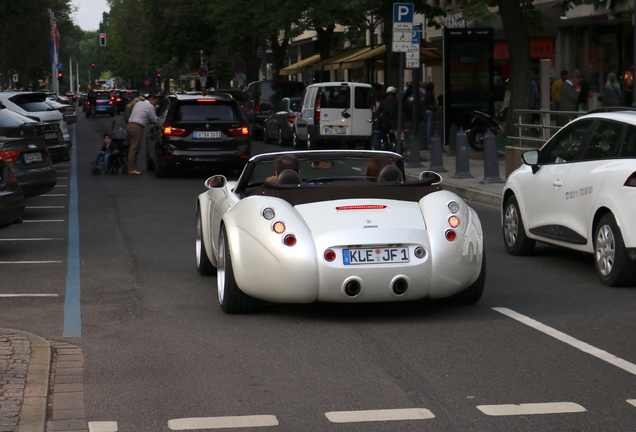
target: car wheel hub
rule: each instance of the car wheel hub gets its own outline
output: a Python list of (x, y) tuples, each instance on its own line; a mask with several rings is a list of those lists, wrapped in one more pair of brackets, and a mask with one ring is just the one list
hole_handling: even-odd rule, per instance
[(603, 225), (599, 230), (597, 234), (595, 253), (596, 262), (600, 273), (606, 277), (611, 273), (615, 263), (615, 241), (612, 229), (607, 225)]
[(217, 263), (217, 285), (218, 297), (220, 304), (223, 304), (224, 299), (225, 281), (225, 239), (222, 232), (219, 241)]
[(518, 215), (515, 207), (511, 205), (507, 207), (504, 218), (504, 230), (506, 242), (510, 247), (514, 246), (517, 240), (519, 227), (518, 220)]

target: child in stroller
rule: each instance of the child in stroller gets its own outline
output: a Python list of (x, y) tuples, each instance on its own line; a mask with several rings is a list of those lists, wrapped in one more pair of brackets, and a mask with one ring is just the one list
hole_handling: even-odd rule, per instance
[[(127, 170), (126, 165), (127, 151), (128, 147), (126, 144), (126, 132), (121, 128), (110, 133), (103, 133), (104, 142), (100, 150), (93, 163), (93, 167), (91, 171), (93, 175), (98, 175), (102, 172), (110, 174), (118, 174), (120, 170), (125, 173)], [(100, 167), (100, 161), (104, 162)]]

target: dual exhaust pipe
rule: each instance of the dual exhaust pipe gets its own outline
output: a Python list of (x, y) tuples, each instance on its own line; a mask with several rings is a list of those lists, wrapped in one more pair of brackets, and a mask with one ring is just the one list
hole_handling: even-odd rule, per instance
[[(346, 296), (352, 298), (357, 297), (361, 293), (362, 289), (362, 285), (360, 280), (356, 279), (352, 279), (345, 282), (344, 288), (343, 290)], [(407, 279), (400, 277), (393, 281), (390, 288), (395, 295), (400, 296), (406, 293), (409, 287)]]

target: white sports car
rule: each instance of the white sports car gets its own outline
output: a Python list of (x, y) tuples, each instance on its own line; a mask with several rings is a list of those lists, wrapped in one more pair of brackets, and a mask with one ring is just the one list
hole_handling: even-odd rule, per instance
[[(307, 303), (316, 301), (349, 303), (403, 301), (427, 298), (450, 298), (454, 303), (471, 304), (479, 301), (484, 288), (486, 268), (481, 224), (477, 214), (459, 196), (440, 187), (441, 177), (436, 173), (423, 171), (418, 181), (404, 181), (404, 158), (396, 153), (352, 150), (324, 150), (265, 154), (252, 157), (237, 181), (229, 181), (223, 176), (211, 176), (205, 183), (208, 190), (198, 196), (196, 222), (196, 265), (202, 275), (212, 274), (217, 269), (218, 300), (225, 313), (238, 313), (256, 310), (264, 302), (287, 303)], [(275, 160), (282, 155), (291, 155), (298, 159), (299, 171), (285, 170), (273, 181)]]

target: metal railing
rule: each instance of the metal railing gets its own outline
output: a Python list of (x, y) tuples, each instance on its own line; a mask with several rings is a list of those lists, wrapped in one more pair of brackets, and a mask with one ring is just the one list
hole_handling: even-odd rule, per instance
[[(564, 124), (575, 118), (588, 113), (587, 112), (577, 111), (562, 111), (542, 110), (520, 109), (515, 109), (514, 112), (518, 117), (518, 122), (514, 123), (515, 128), (517, 128), (517, 135), (513, 135), (506, 137), (510, 140), (513, 140), (521, 142), (536, 143), (536, 147), (540, 147), (552, 136), (552, 132), (558, 130), (562, 127), (556, 124), (556, 118), (562, 118)], [(524, 115), (527, 119), (529, 115), (538, 115), (540, 119), (540, 123), (523, 123)], [(554, 118), (555, 124), (551, 124)]]

